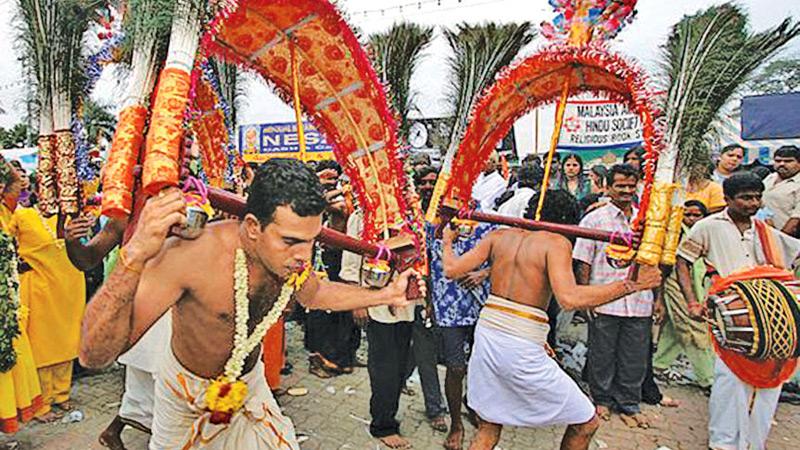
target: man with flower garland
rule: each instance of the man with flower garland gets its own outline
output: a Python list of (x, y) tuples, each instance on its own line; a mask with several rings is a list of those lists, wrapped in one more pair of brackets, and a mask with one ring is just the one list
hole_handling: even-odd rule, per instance
[(312, 275), (302, 284), (307, 272), (298, 277), (296, 271), (310, 259), (313, 243), (321, 229), (321, 215), (327, 203), (316, 175), (299, 161), (280, 159), (263, 164), (252, 183), (243, 220), (211, 223), (197, 240), (166, 239), (169, 228), (186, 222), (184, 197), (176, 189), (166, 190), (147, 202), (134, 235), (121, 251), (119, 264), (88, 306), (83, 325), (80, 359), (86, 367), (103, 367), (136, 342), (157, 319), (171, 309), (173, 317), (171, 351), (166, 352), (157, 375), (155, 409), (150, 448), (272, 449), (299, 448), (291, 421), (282, 415), (265, 381), (258, 347), (265, 332), (297, 289), (296, 299), (307, 308), (345, 310), (377, 305), (408, 306), (405, 291), (412, 271), (405, 272), (385, 289), (373, 291), (317, 279)]

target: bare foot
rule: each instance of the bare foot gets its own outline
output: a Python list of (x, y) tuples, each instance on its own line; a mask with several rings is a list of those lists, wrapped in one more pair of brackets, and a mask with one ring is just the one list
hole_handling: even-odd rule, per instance
[(463, 450), (464, 431), (463, 427), (453, 427), (450, 431), (443, 445), (445, 449), (450, 450)]
[(405, 439), (398, 434), (392, 435), (380, 438), (380, 440), (383, 444), (392, 449), (409, 449), (413, 446)]
[(52, 405), (60, 409), (65, 412), (68, 412), (73, 410), (74, 409), (74, 405), (72, 404), (70, 400), (68, 400), (63, 402)]
[(599, 405), (596, 408), (596, 413), (599, 418), (605, 421), (606, 421), (610, 420), (610, 416), (611, 414), (609, 408), (605, 406)]
[(444, 416), (440, 416), (429, 420), (430, 425), (433, 430), (440, 432), (448, 432), (448, 427)]
[(662, 399), (659, 404), (663, 407), (676, 408), (680, 406), (680, 402), (676, 400), (666, 396), (663, 396)]
[(36, 417), (33, 419), (41, 423), (51, 423), (55, 422), (59, 420), (63, 417), (63, 414), (54, 412), (56, 411), (52, 411), (52, 410), (47, 413)]
[(113, 423), (102, 432), (98, 439), (99, 443), (103, 446), (111, 450), (126, 450), (122, 441), (120, 434), (123, 428), (116, 428)]
[(637, 413), (632, 415), (624, 414), (620, 414), (620, 417), (625, 424), (630, 428), (637, 428), (648, 429), (650, 426), (649, 420), (643, 413)]

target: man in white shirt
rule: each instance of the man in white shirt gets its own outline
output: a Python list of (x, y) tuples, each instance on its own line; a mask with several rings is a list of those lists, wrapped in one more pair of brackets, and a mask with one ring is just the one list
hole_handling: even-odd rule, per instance
[(479, 176), (473, 187), (472, 195), (472, 199), (479, 203), (481, 211), (490, 211), (494, 210), (496, 200), (505, 192), (507, 185), (507, 180), (499, 173), (500, 164), (498, 152), (493, 152), (487, 162), (484, 170)]
[(775, 172), (764, 179), (765, 190), (763, 196), (763, 203), (774, 215), (772, 219), (774, 226), (788, 235), (797, 237), (800, 230), (800, 149), (796, 146), (784, 146), (775, 151), (773, 158)]
[[(689, 314), (694, 318), (702, 319), (703, 299), (697, 299), (694, 292), (689, 268), (694, 261), (701, 258), (722, 277), (727, 277), (734, 273), (770, 263), (761, 238), (756, 231), (758, 223), (752, 219), (760, 207), (764, 186), (758, 177), (751, 173), (741, 172), (730, 176), (723, 184), (727, 208), (700, 221), (691, 229), (679, 248), (676, 269), (680, 286), (688, 305)], [(730, 367), (718, 356), (715, 360), (714, 382), (709, 400), (709, 447), (714, 450), (728, 450), (765, 449), (767, 437), (782, 387), (760, 388), (749, 384), (734, 372), (735, 367)], [(800, 250), (800, 241), (762, 224), (763, 229), (771, 233), (770, 239), (779, 250), (773, 253), (782, 255), (784, 259), (778, 263), (785, 268), (796, 267)]]
[(518, 175), (519, 180), (518, 185), (511, 198), (499, 205), (497, 210), (498, 214), (511, 217), (523, 218), (530, 200), (541, 186), (543, 175), (543, 170), (534, 161), (526, 161), (521, 165)]

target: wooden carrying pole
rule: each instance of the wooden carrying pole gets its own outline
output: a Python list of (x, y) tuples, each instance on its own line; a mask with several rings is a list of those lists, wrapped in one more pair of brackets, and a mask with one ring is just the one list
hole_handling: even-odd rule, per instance
[(509, 226), (520, 228), (532, 231), (547, 231), (573, 237), (577, 237), (623, 245), (630, 245), (634, 248), (638, 248), (638, 241), (639, 237), (634, 235), (631, 239), (627, 239), (624, 235), (603, 230), (599, 230), (576, 226), (531, 220), (472, 211), (463, 211), (456, 214), (458, 218), (463, 219)]
[[(376, 257), (380, 251), (380, 247), (375, 244), (368, 243), (331, 229), (324, 227), (316, 240), (330, 246), (338, 248), (367, 257)], [(241, 218), (245, 215), (246, 205), (244, 198), (242, 197), (221, 189), (210, 187), (208, 189), (208, 198), (213, 208)], [(401, 263), (401, 256), (397, 253), (392, 253), (393, 262)]]

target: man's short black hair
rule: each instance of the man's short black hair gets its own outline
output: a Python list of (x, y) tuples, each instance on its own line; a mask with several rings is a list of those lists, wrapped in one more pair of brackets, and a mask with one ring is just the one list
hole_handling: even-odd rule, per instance
[(414, 171), (414, 181), (417, 186), (424, 177), (432, 173), (437, 173), (437, 170), (433, 167), (429, 165), (425, 165)]
[(544, 177), (544, 171), (538, 163), (531, 160), (523, 161), (523, 162), (519, 169), (517, 176), (520, 187), (525, 187), (535, 189), (541, 185)]
[(728, 198), (733, 198), (737, 195), (743, 192), (756, 192), (763, 193), (765, 188), (761, 179), (756, 175), (750, 172), (738, 172), (733, 174), (723, 182), (723, 188), (724, 196)]
[(791, 145), (786, 145), (781, 147), (776, 150), (773, 157), (792, 158), (797, 159), (795, 160), (800, 161), (800, 150), (797, 146)]
[[(580, 217), (580, 211), (576, 199), (568, 191), (561, 189), (552, 189), (547, 191), (544, 202), (541, 214), (541, 220), (545, 222), (564, 224), (578, 224)], [(540, 194), (538, 191), (530, 200), (524, 217), (533, 221), (539, 200)]]
[(342, 175), (342, 167), (337, 161), (333, 160), (322, 160), (317, 163), (314, 170), (318, 173), (328, 169), (332, 169), (336, 171), (338, 175)]
[(756, 165), (750, 169), (750, 172), (754, 174), (760, 178), (762, 180), (766, 178), (767, 176), (771, 174), (771, 170), (767, 167), (759, 165)]
[(700, 211), (704, 218), (708, 215), (708, 209), (704, 203), (702, 201), (692, 199), (694, 200), (687, 200), (684, 204), (684, 208), (695, 207), (696, 207), (701, 210)]
[(316, 174), (306, 165), (295, 159), (276, 158), (268, 161), (260, 166), (256, 173), (250, 188), (246, 204), (246, 213), (252, 214), (265, 226), (272, 222), (275, 211), (280, 206), (290, 206), (293, 212), (302, 217), (321, 215), (327, 205), (322, 186)]
[(639, 180), (639, 172), (632, 165), (628, 164), (615, 164), (608, 170), (606, 180), (607, 186), (611, 187), (613, 184), (616, 175), (622, 175), (626, 178), (633, 177)]

